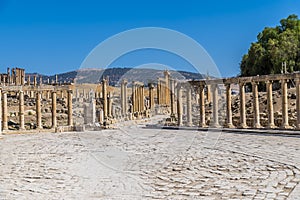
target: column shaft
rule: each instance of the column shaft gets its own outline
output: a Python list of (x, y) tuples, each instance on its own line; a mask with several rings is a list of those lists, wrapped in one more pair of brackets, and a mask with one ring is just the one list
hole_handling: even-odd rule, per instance
[(42, 129), (42, 123), (41, 118), (42, 120), (41, 111), (41, 92), (37, 92), (36, 95), (36, 117), (37, 129)]
[(178, 122), (178, 126), (182, 126), (183, 125), (182, 110), (183, 105), (181, 104), (183, 103), (182, 100), (182, 90), (180, 86), (178, 86), (177, 91), (177, 112)]
[(205, 112), (205, 96), (204, 85), (200, 85), (200, 92), (199, 90), (200, 94), (199, 97), (200, 103), (199, 101), (200, 107), (200, 127), (206, 127)]
[(227, 119), (226, 124), (227, 128), (234, 128), (232, 121), (232, 107), (231, 92), (231, 86), (230, 84), (226, 84), (226, 96), (227, 112)]
[(20, 128), (18, 129), (22, 130), (25, 130), (24, 113), (24, 93), (25, 92), (21, 91), (19, 93), (19, 118)]
[(188, 86), (187, 89), (187, 126), (192, 126), (193, 122), (192, 124), (192, 91), (190, 86)]
[(56, 110), (56, 104), (57, 96), (56, 91), (53, 91), (52, 94), (52, 128), (56, 128), (57, 126)]
[(283, 79), (281, 83), (282, 89), (282, 128), (284, 129), (289, 128), (288, 117), (288, 106), (287, 89), (287, 80)]
[(245, 101), (245, 85), (244, 83), (240, 83), (240, 110), (240, 127), (243, 128), (247, 128), (246, 119)]
[(6, 91), (2, 91), (2, 112), (3, 110), (2, 117), (2, 130), (8, 130), (8, 119), (7, 114), (8, 116), (7, 101), (7, 93)]
[(272, 91), (272, 83), (271, 81), (267, 81), (266, 83), (267, 89), (267, 100), (268, 116), (268, 128), (273, 128), (275, 127), (274, 120), (273, 102)]
[(69, 90), (68, 93), (68, 98), (67, 96), (68, 102), (68, 126), (72, 126), (73, 124), (73, 117), (72, 113), (73, 115), (73, 110), (72, 103), (73, 95), (72, 90)]
[(259, 107), (258, 90), (258, 83), (256, 82), (252, 82), (252, 87), (253, 99), (254, 119), (254, 128), (261, 128), (260, 121), (260, 114)]

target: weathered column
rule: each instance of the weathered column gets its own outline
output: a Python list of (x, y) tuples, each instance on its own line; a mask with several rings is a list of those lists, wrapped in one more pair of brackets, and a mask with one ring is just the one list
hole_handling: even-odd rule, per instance
[(40, 76), (39, 79), (39, 85), (42, 85), (43, 83), (42, 76)]
[(30, 75), (28, 75), (27, 80), (27, 85), (30, 85), (31, 83), (31, 79)]
[(191, 87), (189, 84), (187, 87), (187, 126), (191, 126), (193, 125), (192, 120), (192, 92)]
[(300, 129), (300, 79), (298, 76), (296, 79), (295, 77), (296, 87), (296, 105), (297, 119), (297, 123), (296, 125), (297, 129)]
[(160, 80), (158, 80), (157, 89), (157, 104), (160, 105), (161, 104), (160, 95), (161, 85)]
[(0, 135), (2, 132), (2, 123), (1, 125), (2, 119), (2, 88), (0, 88)]
[(207, 85), (207, 100), (210, 104), (211, 100), (211, 85)]
[(72, 116), (73, 112), (72, 105), (73, 94), (72, 90), (68, 90), (68, 98), (67, 96), (68, 102), (68, 126), (73, 126), (73, 114)]
[(111, 93), (109, 93), (108, 102), (108, 117), (112, 117), (112, 100)]
[(231, 92), (231, 84), (229, 83), (227, 84), (226, 85), (226, 97), (227, 111), (226, 116), (227, 114), (226, 127), (229, 128), (234, 128), (232, 121), (232, 107)]
[(132, 110), (131, 108), (132, 113), (135, 113), (136, 111), (136, 103), (137, 105), (136, 98), (136, 87), (135, 82), (132, 82)]
[(151, 110), (154, 109), (154, 104), (155, 106), (154, 99), (154, 85), (153, 84), (149, 84), (149, 92), (150, 104), (150, 108)]
[(252, 82), (252, 88), (253, 100), (254, 120), (254, 128), (261, 128), (260, 121), (260, 114), (259, 107), (258, 90), (258, 83), (256, 82)]
[(164, 87), (165, 91), (164, 93), (165, 103), (166, 105), (170, 105), (170, 88), (169, 83), (170, 83), (169, 79), (170, 81), (170, 73), (166, 70), (164, 71), (165, 81), (165, 89)]
[(181, 86), (177, 86), (177, 114), (178, 122), (178, 126), (182, 126), (183, 124), (182, 111), (183, 113), (183, 107), (182, 103), (183, 105), (182, 98), (182, 90)]
[(267, 100), (268, 116), (268, 128), (275, 128), (274, 119), (273, 103), (272, 90), (272, 81), (266, 81), (267, 93)]
[(205, 112), (205, 96), (204, 85), (202, 84), (200, 84), (200, 88), (198, 89), (200, 89), (199, 94), (200, 94), (199, 96), (200, 100), (199, 105), (200, 103), (200, 124), (199, 122), (200, 127), (206, 127)]
[(24, 93), (23, 91), (19, 91), (19, 121), (20, 125), (19, 130), (25, 130), (24, 112)]
[(102, 93), (103, 101), (103, 105), (104, 119), (106, 120), (108, 116), (107, 109), (108, 109), (107, 100), (107, 80), (103, 79), (102, 84)]
[(34, 76), (34, 86), (38, 85), (37, 84), (37, 78), (35, 74)]
[(175, 104), (175, 80), (172, 80), (171, 78), (170, 83), (170, 99), (171, 103), (170, 101), (171, 107), (171, 117), (174, 117), (176, 112), (175, 109), (176, 105)]
[(7, 114), (8, 116), (7, 101), (7, 93), (6, 91), (2, 91), (2, 130), (8, 130), (8, 119)]
[(144, 112), (145, 110), (145, 97), (144, 92), (145, 94), (144, 89), (144, 85), (143, 85), (139, 88), (141, 88), (141, 92), (140, 96), (141, 102), (141, 112)]
[(123, 80), (121, 84), (121, 101), (122, 115), (125, 116), (127, 111), (127, 90), (126, 92), (127, 88), (127, 81), (125, 80)]
[(220, 127), (219, 122), (218, 115), (219, 117), (218, 112), (218, 85), (216, 84), (214, 85), (212, 85), (213, 95), (213, 127), (217, 128)]
[(36, 117), (37, 129), (42, 129), (42, 123), (41, 118), (42, 120), (41, 111), (41, 92), (39, 91), (37, 92), (36, 93)]
[(245, 83), (241, 83), (239, 84), (240, 90), (240, 128), (247, 128), (246, 119), (245, 97)]
[(56, 128), (57, 126), (56, 110), (56, 106), (57, 96), (56, 91), (52, 91), (52, 128)]
[(287, 88), (287, 81), (286, 79), (282, 79), (281, 81), (282, 91), (282, 128), (285, 129), (289, 128), (290, 127), (288, 121), (288, 105)]

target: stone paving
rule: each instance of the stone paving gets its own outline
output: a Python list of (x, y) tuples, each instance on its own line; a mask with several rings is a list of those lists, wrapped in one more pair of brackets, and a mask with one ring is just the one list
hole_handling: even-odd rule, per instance
[(188, 130), (160, 130), (143, 128), (145, 123), (137, 124), (128, 122), (118, 125), (116, 129), (81, 133), (44, 133), (34, 134), (4, 135), (0, 143), (0, 199), (173, 199), (299, 199), (300, 195), (299, 191), (300, 173), (298, 167), (300, 163), (300, 137), (290, 137), (275, 135), (227, 133), (211, 132), (199, 132)]

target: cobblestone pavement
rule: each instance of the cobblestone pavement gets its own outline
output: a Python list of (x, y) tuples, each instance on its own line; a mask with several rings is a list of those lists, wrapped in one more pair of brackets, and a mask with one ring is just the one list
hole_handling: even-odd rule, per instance
[(300, 163), (300, 137), (292, 137), (248, 134), (186, 131), (182, 130), (166, 130), (144, 129), (143, 125), (129, 124), (119, 124), (116, 130), (105, 130), (96, 132), (74, 133), (49, 133), (14, 135), (5, 135), (0, 142), (0, 199), (173, 199), (299, 199), (300, 195), (299, 191), (300, 171), (297, 167)]

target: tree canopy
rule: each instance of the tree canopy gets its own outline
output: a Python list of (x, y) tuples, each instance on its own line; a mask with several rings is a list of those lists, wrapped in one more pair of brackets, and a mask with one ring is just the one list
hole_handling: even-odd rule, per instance
[(287, 72), (292, 72), (300, 70), (300, 21), (297, 15), (291, 15), (286, 18), (280, 21), (280, 25), (273, 28), (271, 27), (266, 27), (262, 32), (258, 34), (256, 42), (252, 43), (248, 51), (248, 53), (243, 56), (240, 66), (241, 76), (250, 76), (270, 74), (275, 74), (282, 73), (283, 67), (283, 63), (286, 63)]

